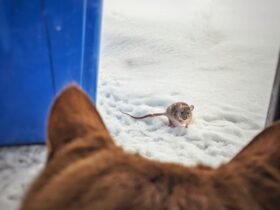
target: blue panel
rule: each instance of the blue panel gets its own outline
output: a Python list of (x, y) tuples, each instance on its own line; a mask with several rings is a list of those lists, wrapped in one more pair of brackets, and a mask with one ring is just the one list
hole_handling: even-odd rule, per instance
[(60, 90), (63, 86), (73, 80), (80, 84), (92, 97), (95, 101), (97, 79), (97, 75), (99, 51), (101, 12), (101, 0), (48, 0), (44, 6), (46, 12), (47, 22), (46, 24), (50, 35), (50, 46), (52, 57), (52, 64), (55, 77), (56, 90)]
[(83, 64), (81, 80), (81, 83), (84, 88), (93, 99), (95, 102), (96, 98), (97, 82), (98, 70), (97, 72), (99, 61), (99, 50), (101, 25), (102, 9), (100, 9), (102, 5), (102, 0), (97, 0), (95, 1), (87, 1), (87, 6), (86, 17), (84, 25), (85, 25), (84, 47), (82, 60)]
[(1, 0), (0, 3), (0, 92), (0, 138), (1, 144), (11, 144), (32, 143), (42, 141), (45, 137), (44, 132), (48, 106), (53, 96), (53, 90), (49, 66), (49, 61), (46, 44), (46, 37), (42, 21), (42, 17), (40, 1), (31, 1), (13, 1), (9, 0), (5, 1)]
[(50, 38), (50, 42), (49, 44), (51, 52), (53, 69), (55, 76), (56, 91), (60, 89), (66, 84), (73, 80), (79, 82), (81, 62), (82, 36), (82, 28), (83, 6), (83, 0), (49, 0), (45, 2), (45, 6), (47, 23), (46, 23)]
[(48, 109), (54, 96), (64, 85), (74, 81), (82, 86), (92, 97), (95, 101), (96, 94), (100, 31), (101, 11), (101, 0), (44, 0), (38, 1), (4, 0), (0, 0), (0, 130), (0, 145), (24, 144), (29, 143), (43, 143), (45, 138), (45, 132)]

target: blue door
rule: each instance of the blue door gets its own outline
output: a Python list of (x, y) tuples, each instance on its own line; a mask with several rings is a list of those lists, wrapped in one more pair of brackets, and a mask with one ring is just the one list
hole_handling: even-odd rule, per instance
[(0, 145), (27, 144), (44, 142), (48, 110), (54, 97), (62, 87), (74, 81), (83, 87), (95, 102), (96, 96), (98, 61), (99, 53), (100, 33), (102, 0), (44, 0), (32, 1), (10, 0), (0, 0)]

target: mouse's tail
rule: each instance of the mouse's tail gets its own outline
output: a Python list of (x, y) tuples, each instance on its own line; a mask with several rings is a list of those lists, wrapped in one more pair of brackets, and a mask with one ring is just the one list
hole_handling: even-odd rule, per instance
[(120, 111), (122, 112), (122, 113), (127, 115), (135, 119), (142, 119), (150, 117), (163, 116), (167, 115), (165, 114), (167, 113), (158, 113), (148, 114), (143, 116), (139, 116), (139, 117), (131, 115), (125, 112)]

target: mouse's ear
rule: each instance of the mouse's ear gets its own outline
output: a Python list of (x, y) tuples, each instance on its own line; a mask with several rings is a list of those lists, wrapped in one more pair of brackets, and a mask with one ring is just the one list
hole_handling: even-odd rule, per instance
[(193, 111), (194, 109), (194, 105), (190, 105), (190, 110)]
[(102, 120), (95, 107), (89, 98), (80, 88), (75, 85), (73, 85), (62, 91), (62, 92), (56, 99), (51, 109), (48, 122), (48, 142), (49, 154), (53, 153), (68, 143), (91, 132), (102, 132), (108, 134), (107, 130)]

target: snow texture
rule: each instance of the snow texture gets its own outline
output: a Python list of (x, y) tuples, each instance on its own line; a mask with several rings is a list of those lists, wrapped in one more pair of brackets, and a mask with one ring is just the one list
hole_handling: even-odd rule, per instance
[[(255, 135), (264, 127), (280, 42), (279, 8), (280, 0), (187, 0), (117, 0), (105, 0), (104, 11), (97, 106), (105, 122), (117, 143), (128, 151), (140, 153), (148, 158), (191, 165), (202, 163), (216, 167), (231, 158)], [(11, 210), (16, 209), (24, 192), (45, 161), (46, 152), (43, 146), (1, 148), (0, 153), (0, 209)], [(165, 117), (150, 118), (143, 120), (135, 120), (121, 113), (122, 111), (137, 115), (164, 111), (167, 106), (179, 100), (195, 105), (193, 123), (187, 128), (170, 128)]]

